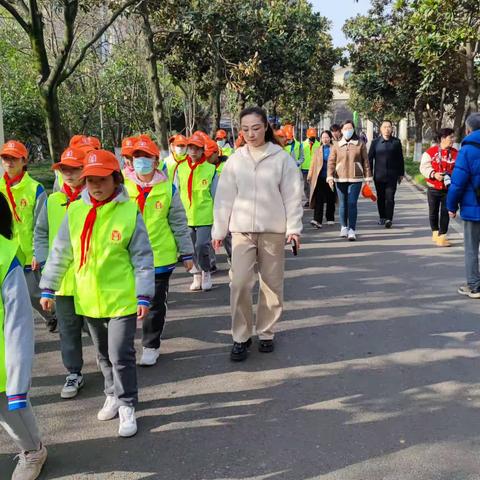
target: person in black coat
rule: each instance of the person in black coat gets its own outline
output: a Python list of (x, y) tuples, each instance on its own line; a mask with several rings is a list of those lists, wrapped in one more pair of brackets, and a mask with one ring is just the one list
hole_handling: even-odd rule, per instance
[(369, 160), (374, 179), (378, 199), (377, 203), (380, 220), (378, 224), (383, 225), (387, 228), (391, 228), (393, 219), (396, 189), (403, 179), (404, 175), (404, 160), (402, 146), (400, 140), (392, 135), (392, 123), (388, 120), (384, 120), (381, 125), (380, 129), (381, 135), (372, 142), (369, 152)]

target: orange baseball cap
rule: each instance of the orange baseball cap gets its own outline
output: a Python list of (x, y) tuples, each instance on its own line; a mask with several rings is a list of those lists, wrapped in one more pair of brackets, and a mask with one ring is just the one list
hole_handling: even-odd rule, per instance
[(53, 164), (52, 167), (53, 170), (57, 170), (63, 166), (68, 166), (74, 168), (81, 168), (84, 166), (84, 162), (86, 155), (86, 153), (84, 149), (77, 148), (73, 147), (69, 147), (62, 153), (60, 161)]
[(10, 140), (4, 144), (0, 152), (0, 156), (10, 156), (18, 159), (23, 158), (28, 159), (28, 151), (24, 144), (18, 141), (14, 140)]
[(209, 137), (205, 142), (205, 154), (206, 158), (209, 158), (216, 153), (220, 153), (219, 148), (216, 142)]
[(227, 132), (225, 130), (221, 129), (220, 129), (216, 132), (215, 139), (226, 139), (227, 137)]
[(159, 149), (157, 146), (149, 137), (145, 138), (141, 138), (139, 137), (135, 143), (132, 149), (132, 155), (138, 152), (143, 152), (156, 157), (159, 157), (160, 153)]
[(289, 124), (286, 124), (283, 128), (285, 135), (288, 140), (290, 140), (294, 139), (294, 129), (293, 125)]
[(310, 138), (311, 137), (316, 137), (317, 135), (317, 130), (314, 128), (308, 128), (306, 134), (306, 136)]
[(86, 143), (91, 146), (95, 149), (101, 149), (102, 147), (100, 140), (96, 137), (92, 136), (88, 136), (87, 138), (86, 136)]
[(283, 129), (279, 129), (274, 132), (277, 137), (286, 138), (286, 135)]
[(74, 135), (70, 140), (69, 145), (71, 147), (73, 147), (86, 144), (86, 140), (87, 138), (85, 135), (81, 134), (76, 134), (78, 135)]
[(137, 137), (127, 137), (122, 140), (121, 151), (121, 155), (127, 155), (131, 156), (133, 152), (133, 148), (138, 139)]
[(184, 135), (178, 134), (174, 137), (173, 144), (175, 146), (185, 146), (188, 144), (188, 140)]
[(208, 134), (203, 131), (199, 130), (198, 130), (193, 133), (193, 137), (194, 135), (198, 135), (200, 136), (205, 140), (209, 139), (210, 138)]
[(362, 188), (362, 193), (363, 197), (368, 198), (370, 198), (374, 203), (377, 199), (377, 198), (368, 184), (364, 184), (364, 185)]
[(205, 148), (205, 143), (206, 143), (205, 139), (201, 134), (200, 136), (200, 132), (195, 132), (188, 140), (188, 141), (187, 145), (194, 145), (200, 148)]
[(120, 173), (120, 166), (118, 160), (112, 152), (100, 149), (91, 151), (85, 158), (82, 177), (92, 176), (105, 177), (116, 171)]

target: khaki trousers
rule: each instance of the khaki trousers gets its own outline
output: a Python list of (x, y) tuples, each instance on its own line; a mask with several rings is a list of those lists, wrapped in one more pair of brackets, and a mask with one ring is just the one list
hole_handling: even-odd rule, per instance
[(285, 234), (260, 233), (256, 234), (242, 233), (232, 233), (231, 291), (230, 295), (232, 318), (232, 333), (234, 342), (245, 342), (253, 335), (253, 306), (252, 291), (256, 281), (255, 266), (258, 265), (259, 287), (259, 293), (256, 318), (256, 332), (259, 338), (264, 340), (273, 339), (274, 335), (273, 327), (282, 315), (283, 307), (284, 264), (285, 254)]

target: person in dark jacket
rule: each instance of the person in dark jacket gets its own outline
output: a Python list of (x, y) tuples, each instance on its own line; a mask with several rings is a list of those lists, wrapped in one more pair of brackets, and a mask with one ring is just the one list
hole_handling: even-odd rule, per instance
[(373, 173), (377, 196), (377, 204), (379, 215), (379, 225), (383, 225), (387, 228), (391, 228), (393, 219), (395, 200), (395, 195), (398, 183), (400, 184), (404, 176), (404, 160), (402, 146), (399, 139), (392, 136), (393, 128), (391, 121), (385, 119), (380, 126), (381, 135), (372, 142), (369, 152), (369, 158), (371, 169)]
[(480, 112), (470, 114), (466, 121), (467, 134), (462, 143), (453, 172), (447, 198), (447, 207), (450, 217), (454, 218), (460, 205), (460, 216), (464, 221), (464, 236), (465, 264), (467, 284), (459, 287), (458, 293), (474, 298), (480, 298), (480, 277), (478, 256), (480, 241)]

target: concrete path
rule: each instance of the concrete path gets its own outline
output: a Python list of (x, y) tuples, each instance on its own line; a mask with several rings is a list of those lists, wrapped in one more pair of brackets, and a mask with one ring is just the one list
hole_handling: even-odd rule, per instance
[[(64, 378), (57, 338), (39, 325), (32, 398), (50, 455), (42, 479), (283, 480), (480, 480), (480, 349), (479, 320), (480, 302), (458, 296), (455, 288), (464, 281), (461, 237), (454, 233), (455, 247), (441, 250), (431, 244), (427, 218), (426, 198), (407, 184), (399, 189), (395, 228), (389, 231), (377, 226), (375, 205), (362, 199), (360, 207), (359, 240), (352, 244), (338, 238), (338, 225), (318, 231), (308, 225), (312, 211), (306, 211), (306, 235), (300, 257), (287, 256), (285, 316), (279, 327), (275, 353), (265, 356), (252, 347), (250, 358), (241, 365), (229, 362), (228, 278), (225, 271), (215, 277), (215, 289), (205, 294), (188, 293), (189, 277), (179, 272), (173, 276), (170, 310), (161, 359), (156, 367), (139, 369), (141, 403), (138, 410), (139, 432), (133, 440), (116, 437), (117, 421), (98, 423), (96, 413), (103, 403), (102, 378), (96, 367), (93, 349), (86, 337), (86, 386), (76, 400), (64, 401), (58, 397)], [(7, 479), (14, 466), (12, 455), (15, 449), (4, 433), (0, 433), (0, 478)]]

